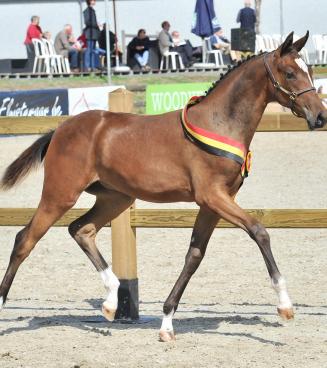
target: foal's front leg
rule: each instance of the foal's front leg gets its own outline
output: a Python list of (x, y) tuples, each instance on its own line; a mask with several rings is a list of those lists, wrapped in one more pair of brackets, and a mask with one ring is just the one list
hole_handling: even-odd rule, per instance
[(279, 299), (279, 303), (277, 309), (280, 316), (284, 319), (292, 319), (294, 315), (292, 304), (287, 291), (286, 282), (280, 273), (277, 266), (272, 253), (270, 243), (270, 237), (264, 226), (238, 206), (228, 194), (216, 191), (210, 198), (207, 203), (208, 207), (213, 211), (214, 211), (227, 221), (245, 230), (250, 236), (257, 243), (262, 254), (269, 274), (271, 279), (272, 286), (276, 293)]
[(164, 315), (159, 335), (160, 340), (164, 342), (175, 340), (172, 321), (173, 317), (183, 293), (191, 277), (197, 269), (201, 262), (204, 256), (208, 242), (219, 219), (219, 216), (215, 213), (209, 210), (201, 208), (197, 216), (192, 235), (189, 249), (185, 259), (185, 265), (180, 275), (163, 307)]

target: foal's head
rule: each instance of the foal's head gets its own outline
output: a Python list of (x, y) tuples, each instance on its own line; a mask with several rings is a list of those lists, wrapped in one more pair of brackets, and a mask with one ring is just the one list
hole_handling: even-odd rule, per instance
[(312, 69), (304, 62), (299, 53), (306, 43), (309, 36), (309, 32), (303, 37), (293, 43), (293, 32), (288, 36), (280, 47), (271, 54), (265, 55), (265, 65), (272, 83), (270, 83), (270, 88), (274, 90), (275, 97), (281, 105), (291, 108), (293, 113), (306, 119), (310, 129), (321, 128), (327, 123), (327, 112), (314, 88), (312, 78)]

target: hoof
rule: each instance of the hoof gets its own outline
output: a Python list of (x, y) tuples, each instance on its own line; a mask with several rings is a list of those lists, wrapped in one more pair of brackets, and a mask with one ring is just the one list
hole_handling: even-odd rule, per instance
[(111, 322), (114, 321), (115, 316), (116, 312), (116, 309), (114, 309), (106, 302), (105, 301), (102, 305), (102, 312), (104, 316), (107, 320)]
[(170, 331), (160, 330), (159, 335), (159, 341), (164, 342), (168, 342), (175, 341), (176, 339), (176, 338), (173, 331)]
[(288, 308), (280, 309), (282, 308), (277, 308), (278, 313), (281, 318), (285, 320), (289, 320), (294, 319), (294, 313), (293, 308)]

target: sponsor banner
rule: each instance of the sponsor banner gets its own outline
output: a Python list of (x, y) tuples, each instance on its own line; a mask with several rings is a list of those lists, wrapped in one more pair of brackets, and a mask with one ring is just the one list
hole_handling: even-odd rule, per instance
[(0, 116), (55, 116), (68, 115), (68, 91), (65, 89), (53, 89), (51, 90), (34, 90), (28, 91), (0, 92)]
[(146, 114), (158, 114), (176, 110), (181, 109), (185, 106), (189, 99), (193, 96), (199, 96), (204, 94), (206, 90), (210, 87), (212, 83), (186, 83), (182, 84), (173, 84), (155, 85), (151, 85), (147, 86), (146, 93)]
[(69, 110), (69, 115), (76, 115), (85, 111), (98, 109), (103, 110), (109, 110), (108, 101), (109, 99), (108, 94), (119, 88), (126, 88), (122, 86), (105, 86), (103, 87), (77, 88), (72, 88), (68, 90)]

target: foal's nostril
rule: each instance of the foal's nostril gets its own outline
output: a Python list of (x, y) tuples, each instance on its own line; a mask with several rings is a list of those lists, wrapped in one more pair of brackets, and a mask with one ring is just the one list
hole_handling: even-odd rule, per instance
[(327, 122), (327, 113), (324, 111), (318, 114), (316, 123), (316, 127), (319, 128), (323, 127)]

